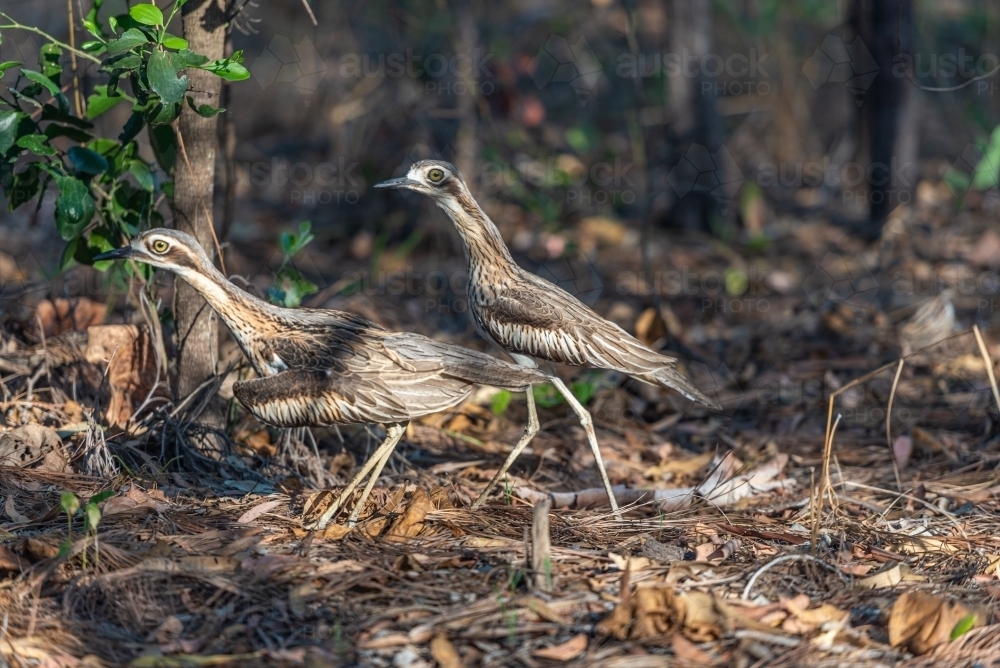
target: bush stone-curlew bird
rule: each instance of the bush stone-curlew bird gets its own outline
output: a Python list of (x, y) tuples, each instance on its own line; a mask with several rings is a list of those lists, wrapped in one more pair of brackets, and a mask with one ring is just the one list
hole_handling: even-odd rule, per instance
[[(470, 312), (477, 329), (486, 339), (505, 351), (520, 365), (535, 368), (537, 359), (578, 366), (587, 366), (618, 371), (648, 383), (675, 390), (688, 398), (713, 408), (720, 408), (675, 368), (677, 359), (654, 351), (556, 285), (522, 269), (515, 263), (496, 226), (478, 205), (458, 171), (451, 163), (426, 159), (414, 164), (406, 176), (377, 184), (382, 188), (404, 188), (428, 195), (452, 220), (464, 243), (468, 273), (467, 293)], [(584, 425), (612, 507), (617, 517), (621, 517), (598, 447), (591, 417), (559, 378), (552, 381)], [(528, 392), (529, 423), (524, 435), (497, 474), (472, 506), (478, 508), (539, 428), (532, 393)]]
[(101, 254), (96, 260), (131, 259), (172, 271), (194, 287), (220, 315), (260, 378), (235, 382), (233, 392), (242, 405), (262, 422), (284, 428), (377, 422), (387, 426), (387, 436), (333, 504), (313, 525), (323, 529), (366, 475), (372, 474), (349, 520), (353, 526), (379, 474), (403, 434), (409, 420), (451, 408), (465, 400), (477, 383), (518, 391), (549, 379), (542, 371), (511, 364), (479, 352), (411, 333), (393, 332), (353, 314), (333, 310), (281, 308), (261, 300), (236, 287), (217, 270), (196, 240), (186, 233), (167, 229), (152, 229), (134, 238), (129, 246)]

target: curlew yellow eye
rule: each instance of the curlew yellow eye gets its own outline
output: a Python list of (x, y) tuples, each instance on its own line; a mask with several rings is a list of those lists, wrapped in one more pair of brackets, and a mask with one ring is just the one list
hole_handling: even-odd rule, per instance
[(439, 168), (432, 168), (427, 174), (427, 178), (433, 183), (438, 183), (442, 181), (444, 177), (444, 171)]
[(151, 246), (153, 251), (158, 254), (162, 254), (166, 252), (169, 247), (169, 243), (162, 239), (157, 239), (152, 242)]

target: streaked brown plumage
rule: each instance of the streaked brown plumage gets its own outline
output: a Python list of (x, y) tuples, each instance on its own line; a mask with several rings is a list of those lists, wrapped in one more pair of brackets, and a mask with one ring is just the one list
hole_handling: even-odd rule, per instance
[(288, 309), (269, 304), (237, 288), (216, 269), (193, 237), (179, 231), (155, 228), (134, 238), (130, 246), (103, 254), (100, 259), (129, 258), (173, 271), (193, 286), (220, 315), (260, 378), (235, 382), (233, 392), (242, 405), (261, 421), (278, 427), (325, 426), (355, 423), (379, 423), (388, 425), (388, 436), (317, 526), (321, 529), (370, 470), (375, 469), (350, 521), (355, 521), (366, 497), (409, 420), (451, 408), (465, 400), (476, 384), (486, 384), (517, 391), (548, 378), (542, 372), (517, 366), (478, 352), (411, 333), (392, 332), (361, 317), (341, 311), (313, 309)]
[[(430, 196), (451, 218), (464, 242), (468, 269), (467, 291), (470, 311), (477, 329), (485, 338), (510, 354), (520, 365), (535, 366), (534, 358), (578, 366), (588, 366), (618, 371), (649, 383), (676, 390), (688, 398), (713, 408), (720, 408), (676, 369), (676, 359), (653, 351), (613, 323), (605, 319), (561, 288), (520, 268), (514, 261), (496, 226), (474, 200), (457, 169), (451, 163), (427, 160), (414, 163), (406, 177), (381, 183), (379, 187), (407, 188)], [(598, 451), (589, 416), (581, 406), (575, 405), (561, 381), (555, 383), (583, 421), (600, 467), (612, 506), (618, 510)], [(506, 472), (506, 464), (487, 490)], [(529, 410), (533, 415), (534, 405), (529, 401)]]

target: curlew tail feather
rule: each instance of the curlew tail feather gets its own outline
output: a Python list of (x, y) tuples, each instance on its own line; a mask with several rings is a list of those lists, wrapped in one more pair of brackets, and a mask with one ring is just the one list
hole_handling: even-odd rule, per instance
[(672, 389), (680, 393), (690, 400), (695, 401), (716, 410), (720, 410), (722, 406), (710, 399), (697, 388), (689, 379), (672, 367), (666, 367), (656, 371), (651, 374), (651, 380), (661, 386)]

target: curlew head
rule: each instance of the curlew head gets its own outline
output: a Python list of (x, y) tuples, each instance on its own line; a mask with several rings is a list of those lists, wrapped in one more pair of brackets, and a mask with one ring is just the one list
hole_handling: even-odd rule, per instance
[(404, 177), (389, 180), (375, 185), (376, 188), (403, 188), (416, 191), (429, 196), (438, 201), (443, 199), (460, 197), (467, 190), (461, 175), (456, 167), (451, 163), (435, 160), (424, 160), (415, 163)]
[(130, 245), (100, 254), (93, 259), (99, 261), (117, 259), (130, 259), (175, 272), (183, 276), (191, 272), (204, 272), (206, 266), (211, 268), (212, 264), (205, 252), (193, 236), (181, 231), (163, 228), (156, 228), (144, 232), (132, 239)]

